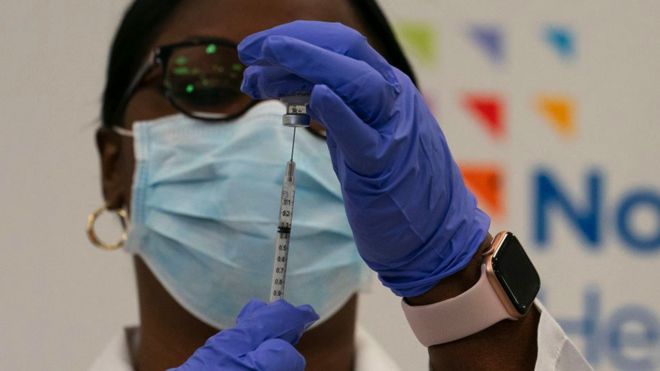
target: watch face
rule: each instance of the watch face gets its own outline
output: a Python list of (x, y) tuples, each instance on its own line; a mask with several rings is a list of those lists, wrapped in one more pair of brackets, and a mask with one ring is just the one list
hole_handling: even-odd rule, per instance
[(525, 314), (531, 306), (540, 288), (540, 278), (535, 268), (516, 237), (512, 234), (508, 233), (499, 249), (495, 253), (492, 259), (493, 271), (495, 275), (511, 301), (513, 305), (520, 314)]

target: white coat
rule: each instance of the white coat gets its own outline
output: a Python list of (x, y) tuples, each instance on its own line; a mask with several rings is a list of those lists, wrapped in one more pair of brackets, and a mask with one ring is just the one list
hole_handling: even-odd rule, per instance
[[(537, 301), (536, 303), (541, 315), (538, 327), (538, 336), (537, 340), (538, 350), (535, 370), (540, 371), (586, 371), (592, 369), (577, 349), (557, 323), (542, 305)], [(401, 370), (378, 343), (363, 329), (358, 326), (356, 337), (356, 364), (355, 371), (397, 371)], [(89, 371), (134, 371), (130, 361), (128, 345), (123, 331), (113, 338), (95, 361)]]

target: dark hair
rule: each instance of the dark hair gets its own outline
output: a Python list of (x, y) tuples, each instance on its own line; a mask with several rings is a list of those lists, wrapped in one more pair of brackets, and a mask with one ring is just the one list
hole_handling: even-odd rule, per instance
[[(124, 110), (122, 97), (135, 75), (147, 56), (150, 45), (157, 36), (161, 26), (181, 2), (181, 0), (134, 0), (125, 13), (112, 44), (106, 74), (106, 84), (102, 99), (101, 120), (103, 126), (108, 127), (120, 124), (119, 120)], [(375, 0), (351, 0), (364, 19), (371, 32), (380, 38), (384, 46), (384, 57), (393, 65), (411, 77), (415, 81), (412, 69), (401, 49), (387, 20)]]
[(403, 72), (408, 75), (415, 85), (417, 85), (416, 77), (413, 70), (393, 32), (392, 28), (387, 19), (375, 0), (352, 0), (352, 2), (360, 13), (373, 35), (379, 37), (383, 44), (384, 48), (383, 55), (389, 63)]

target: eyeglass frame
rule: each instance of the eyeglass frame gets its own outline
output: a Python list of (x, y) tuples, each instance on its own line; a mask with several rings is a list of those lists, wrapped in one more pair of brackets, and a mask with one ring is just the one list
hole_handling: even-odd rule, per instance
[(170, 57), (176, 49), (181, 48), (198, 46), (206, 44), (213, 44), (220, 47), (230, 48), (236, 50), (237, 44), (224, 38), (210, 37), (198, 37), (175, 43), (167, 44), (155, 47), (149, 54), (146, 60), (138, 70), (135, 76), (131, 81), (122, 97), (118, 106), (123, 111), (131, 98), (138, 88), (147, 74), (155, 67), (160, 66), (163, 72), (161, 77), (160, 88), (164, 95), (175, 109), (187, 116), (195, 119), (210, 122), (219, 122), (228, 121), (242, 115), (258, 102), (253, 100), (242, 110), (233, 114), (218, 118), (212, 118), (200, 116), (196, 116), (192, 114), (178, 105), (173, 97), (164, 89), (165, 83), (166, 73)]

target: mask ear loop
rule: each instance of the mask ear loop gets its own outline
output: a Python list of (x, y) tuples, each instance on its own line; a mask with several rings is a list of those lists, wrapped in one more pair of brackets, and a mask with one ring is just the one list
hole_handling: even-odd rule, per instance
[[(88, 217), (86, 227), (87, 236), (90, 242), (96, 247), (103, 250), (113, 251), (122, 248), (127, 240), (128, 236), (127, 234), (128, 224), (128, 214), (125, 209), (109, 210), (107, 206), (104, 205), (93, 212)], [(95, 231), (95, 224), (99, 216), (107, 211), (115, 213), (119, 219), (123, 229), (119, 241), (113, 244), (107, 243), (99, 239)]]

